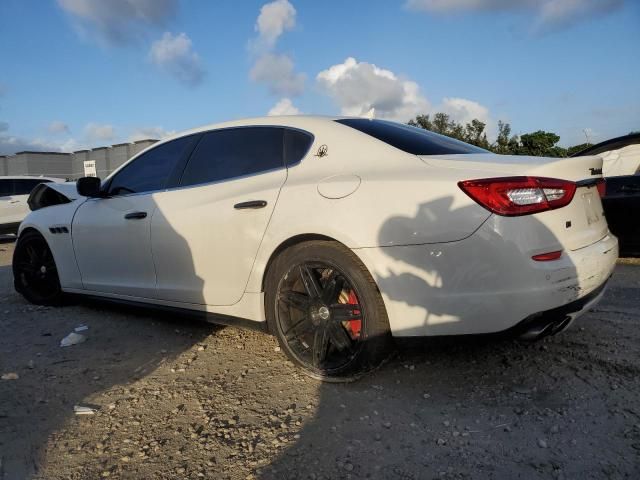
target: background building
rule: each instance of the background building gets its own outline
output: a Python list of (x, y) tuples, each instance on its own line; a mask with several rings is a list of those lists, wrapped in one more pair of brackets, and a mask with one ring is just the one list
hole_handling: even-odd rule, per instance
[(148, 139), (129, 143), (125, 143), (104, 147), (95, 148), (90, 150), (82, 150), (70, 153), (25, 151), (7, 156), (0, 156), (0, 176), (15, 175), (25, 175), (55, 177), (73, 180), (85, 176), (85, 168), (92, 165), (84, 162), (95, 162), (95, 172), (98, 177), (104, 178), (133, 156), (157, 141), (152, 139)]

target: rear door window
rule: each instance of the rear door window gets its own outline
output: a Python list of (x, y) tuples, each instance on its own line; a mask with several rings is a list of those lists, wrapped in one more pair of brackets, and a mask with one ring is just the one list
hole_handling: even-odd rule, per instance
[(33, 179), (15, 179), (14, 182), (14, 195), (28, 195), (38, 184), (43, 183), (43, 180)]
[(192, 154), (186, 166), (180, 184), (186, 186), (221, 181), (261, 173), (280, 168), (284, 168), (283, 141), (283, 128), (264, 126), (221, 129), (205, 133)]
[(313, 142), (313, 136), (309, 133), (298, 130), (289, 129), (285, 129), (284, 134), (285, 164), (289, 166), (299, 163), (306, 155)]

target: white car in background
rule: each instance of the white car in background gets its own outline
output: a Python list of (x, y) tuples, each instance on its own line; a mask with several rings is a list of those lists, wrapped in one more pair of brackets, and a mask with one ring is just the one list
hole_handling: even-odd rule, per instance
[(0, 234), (17, 233), (19, 225), (30, 211), (27, 202), (30, 193), (38, 183), (59, 182), (63, 182), (66, 180), (55, 178), (28, 176), (0, 176)]
[(350, 379), (380, 364), (389, 352), (393, 337), (477, 334), (507, 331), (532, 339), (559, 332), (599, 299), (619, 255), (617, 239), (609, 233), (600, 202), (602, 160), (598, 156), (563, 159), (497, 155), (450, 138), (393, 122), (363, 119), (295, 116), (259, 118), (225, 123), (195, 129), (156, 144), (136, 156), (102, 182), (95, 178), (79, 179), (75, 193), (65, 184), (40, 185), (31, 196), (32, 212), (21, 225), (13, 263), (16, 289), (34, 304), (59, 304), (65, 294), (77, 294), (192, 313), (216, 322), (257, 328), (274, 334), (290, 359), (315, 377), (330, 380)]

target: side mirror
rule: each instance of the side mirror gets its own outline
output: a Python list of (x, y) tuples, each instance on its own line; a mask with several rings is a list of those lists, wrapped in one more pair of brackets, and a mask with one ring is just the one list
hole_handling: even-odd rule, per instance
[(102, 197), (101, 186), (101, 182), (100, 178), (94, 177), (82, 177), (77, 180), (76, 185), (77, 192), (81, 195), (87, 197), (91, 198), (95, 198)]

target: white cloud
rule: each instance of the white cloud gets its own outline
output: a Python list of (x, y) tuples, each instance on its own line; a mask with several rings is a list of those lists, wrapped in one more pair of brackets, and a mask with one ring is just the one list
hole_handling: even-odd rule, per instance
[(490, 122), (490, 117), (488, 108), (474, 101), (462, 98), (450, 97), (445, 97), (440, 105), (434, 108), (433, 111), (447, 113), (451, 119), (464, 124), (471, 122), (471, 120), (476, 119), (486, 123)]
[(396, 74), (390, 71), (365, 62), (359, 62), (350, 56), (343, 63), (334, 65), (318, 74), (316, 79), (321, 88), (337, 102), (343, 115), (364, 116), (373, 111), (378, 118), (386, 118), (405, 122), (418, 114), (428, 112), (430, 107), (429, 102), (422, 94), (417, 83), (399, 78)]
[(294, 66), (293, 62), (289, 56), (282, 54), (267, 53), (258, 58), (250, 73), (250, 78), (254, 81), (266, 84), (272, 94), (279, 95), (293, 96), (298, 95), (304, 91), (305, 75), (294, 71)]
[(30, 139), (12, 135), (5, 135), (0, 132), (0, 155), (11, 155), (21, 151), (52, 151), (56, 152), (67, 151), (71, 151), (76, 145), (75, 141), (68, 140), (63, 142), (44, 139), (40, 138)]
[(284, 31), (294, 28), (296, 21), (296, 11), (292, 4), (287, 0), (276, 0), (262, 6), (254, 28), (258, 32), (260, 40), (268, 46), (274, 46), (277, 40)]
[(276, 0), (262, 6), (254, 28), (258, 33), (258, 38), (249, 41), (249, 51), (256, 59), (254, 64), (249, 73), (250, 79), (256, 82), (266, 84), (271, 94), (290, 97), (303, 93), (306, 75), (300, 73), (296, 73), (294, 63), (290, 56), (274, 52), (278, 38), (286, 31), (293, 29), (296, 23), (296, 10), (288, 0)]
[(598, 16), (612, 12), (622, 6), (625, 0), (407, 0), (405, 4), (409, 9), (426, 11), (437, 14), (450, 14), (476, 12), (517, 12), (533, 15), (533, 31), (545, 31), (559, 29)]
[(269, 116), (290, 115), (298, 115), (301, 113), (299, 109), (293, 105), (291, 99), (287, 98), (283, 98), (275, 104), (269, 111), (267, 115)]
[(106, 124), (98, 124), (91, 122), (93, 123), (88, 123), (85, 127), (84, 132), (87, 139), (90, 143), (101, 141), (107, 142), (108, 141), (112, 141), (115, 137), (115, 129), (112, 125)]
[(569, 26), (591, 18), (595, 18), (613, 12), (623, 5), (623, 0), (548, 0), (542, 4), (533, 28), (539, 31), (554, 30)]
[(160, 40), (155, 41), (152, 45), (149, 54), (150, 61), (156, 66), (172, 75), (181, 82), (187, 85), (192, 86), (198, 85), (203, 80), (205, 73), (198, 54), (194, 52), (191, 39), (184, 33), (174, 35), (169, 32), (165, 32)]
[(70, 130), (67, 124), (61, 121), (53, 121), (48, 125), (47, 129), (50, 133), (57, 134), (70, 133)]
[(173, 135), (177, 132), (175, 131), (168, 131), (158, 126), (153, 127), (144, 127), (135, 129), (129, 136), (128, 139), (129, 142), (134, 142), (139, 140), (150, 139), (162, 140)]
[(78, 22), (83, 34), (97, 34), (98, 38), (112, 44), (124, 44), (136, 39), (146, 26), (162, 26), (173, 16), (177, 8), (177, 0), (57, 0), (59, 6), (74, 17)]

